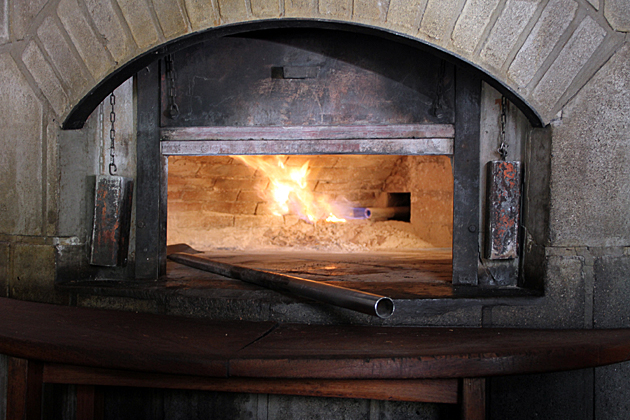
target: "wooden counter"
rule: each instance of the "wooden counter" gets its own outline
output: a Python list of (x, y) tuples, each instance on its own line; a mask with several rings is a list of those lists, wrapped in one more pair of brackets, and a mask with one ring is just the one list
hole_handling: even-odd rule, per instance
[(0, 298), (0, 353), (9, 355), (7, 419), (39, 418), (43, 382), (78, 384), (78, 419), (99, 417), (98, 385), (129, 386), (380, 399), (452, 403), (461, 403), (463, 419), (485, 419), (485, 378), (491, 376), (577, 369), (630, 360), (630, 330), (557, 330), (328, 326), (242, 322), (225, 322), (160, 315), (48, 305)]

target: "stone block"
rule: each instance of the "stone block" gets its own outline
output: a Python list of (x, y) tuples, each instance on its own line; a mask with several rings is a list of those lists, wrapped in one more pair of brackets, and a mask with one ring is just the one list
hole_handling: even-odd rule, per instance
[[(214, 418), (221, 419), (249, 419), (254, 420), (266, 418), (260, 414), (266, 412), (267, 396), (255, 394), (211, 392), (203, 391), (169, 390), (163, 392), (163, 402), (159, 405), (164, 409), (159, 411), (167, 419), (210, 419)], [(111, 418), (121, 418), (113, 415)], [(123, 417), (127, 414), (122, 412)], [(148, 404), (149, 399), (145, 398)]]
[(185, 191), (190, 190), (211, 189), (216, 181), (215, 179), (195, 178), (186, 178), (173, 176), (169, 175), (168, 184), (168, 191)]
[(352, 15), (353, 9), (353, 0), (319, 0), (319, 12), (322, 16), (327, 17), (331, 17), (345, 19), (350, 19)]
[(602, 42), (607, 33), (593, 18), (587, 16), (575, 31), (554, 62), (533, 91), (533, 98), (542, 106), (543, 110), (553, 114), (553, 107), (571, 84), (578, 73), (587, 62)]
[(96, 148), (91, 146), (86, 140), (86, 132), (91, 131), (96, 123), (96, 119), (91, 119), (87, 122), (94, 125), (83, 130), (61, 130), (58, 134), (60, 179), (59, 188), (59, 196), (58, 227), (60, 236), (87, 238), (91, 233), (93, 221), (93, 214), (95, 183), (95, 177), (87, 174), (94, 173), (94, 162), (98, 161), (95, 156)]
[(81, 307), (101, 309), (108, 309), (121, 311), (125, 311), (149, 313), (158, 313), (158, 303), (153, 300), (148, 300), (123, 297), (77, 295), (77, 306)]
[(457, 21), (451, 37), (455, 46), (469, 53), (472, 53), (482, 37), (486, 27), (489, 23), (493, 13), (500, 0), (468, 0), (465, 5)]
[(185, 4), (193, 31), (218, 25), (219, 21), (218, 18), (218, 14), (213, 5), (211, 0), (185, 0)]
[(578, 257), (547, 257), (544, 279), (544, 297), (529, 306), (499, 306), (492, 308), (492, 321), (490, 326), (499, 327), (555, 328), (584, 328), (585, 322), (585, 298), (583, 260)]
[(372, 191), (362, 191), (364, 190), (357, 191), (351, 191), (343, 192), (343, 198), (353, 203), (357, 203), (359, 205), (363, 207), (376, 206), (376, 202), (378, 198), (380, 191), (376, 190)]
[(252, 177), (256, 171), (255, 169), (245, 165), (217, 164), (202, 164), (197, 174), (198, 177), (218, 177), (241, 178), (246, 178), (248, 179)]
[(129, 56), (135, 48), (133, 41), (129, 39), (123, 27), (123, 24), (118, 17), (110, 1), (94, 0), (84, 0), (88, 11), (100, 35), (104, 41), (107, 48), (117, 63), (123, 62), (125, 58)]
[(539, 0), (508, 0), (501, 14), (497, 20), (492, 30), (480, 55), (482, 60), (491, 66), (497, 69), (501, 69), (509, 54), (516, 44), (520, 35), (529, 21), (533, 16), (539, 4)]
[(248, 8), (247, 4), (245, 0), (218, 0), (220, 15), (223, 21), (228, 22), (232, 22), (236, 21), (245, 20), (248, 16)]
[(630, 0), (606, 0), (604, 4), (604, 15), (613, 29), (620, 32), (630, 32)]
[(630, 418), (630, 389), (627, 385), (630, 374), (630, 362), (625, 362), (597, 368), (595, 370), (595, 399), (594, 404), (595, 410), (594, 419), (619, 420), (624, 420)]
[(594, 273), (593, 322), (595, 328), (630, 328), (630, 306), (628, 302), (630, 298), (630, 281), (628, 281), (628, 274), (630, 271), (630, 256), (614, 257), (610, 256), (602, 257), (596, 259), (594, 265)]
[(317, 417), (310, 418), (356, 420), (369, 418), (369, 411), (370, 405), (369, 400), (329, 398), (299, 397), (283, 395), (269, 395), (268, 408), (268, 418), (279, 420), (289, 420), (305, 418), (304, 413), (316, 413)]
[(247, 179), (219, 178), (218, 178), (214, 186), (216, 189), (231, 190), (254, 191), (264, 190), (268, 184), (268, 180), (264, 178), (252, 179), (251, 180)]
[(388, 2), (383, 1), (365, 0), (354, 0), (354, 11), (353, 15), (355, 20), (373, 22), (384, 22), (387, 16)]
[[(348, 190), (348, 183), (342, 183), (326, 182), (322, 181), (317, 183), (314, 191), (324, 193), (342, 192)], [(372, 182), (368, 180), (363, 183), (357, 186), (364, 190), (380, 190), (382, 186), (382, 183)]]
[(195, 176), (203, 164), (204, 162), (198, 158), (182, 156), (182, 157), (177, 156), (173, 156), (168, 158), (168, 168), (169, 182), (171, 177), (191, 177)]
[(236, 201), (239, 194), (239, 190), (221, 190), (213, 189), (211, 190), (204, 190), (184, 191), (182, 195), (182, 200), (189, 202), (198, 202), (207, 203), (219, 201), (227, 201), (232, 202)]
[(443, 156), (413, 156), (408, 158), (409, 170), (409, 179), (407, 183), (411, 191), (453, 191), (453, 181), (452, 168), (449, 157)]
[(56, 236), (58, 232), (59, 186), (59, 177), (60, 173), (59, 162), (59, 155), (58, 132), (60, 128), (57, 121), (53, 120), (48, 123), (46, 131), (46, 163), (46, 177), (44, 187), (46, 191), (45, 216), (44, 224), (45, 228), (45, 235), (50, 236)]
[(158, 31), (153, 21), (150, 10), (147, 3), (131, 0), (117, 0), (124, 17), (131, 31), (133, 37), (137, 45), (143, 50), (157, 43), (159, 39)]
[(9, 54), (1, 54), (0, 59), (0, 97), (9, 99), (0, 103), (0, 114), (2, 118), (0, 125), (1, 134), (0, 141), (0, 180), (0, 216), (0, 233), (27, 235), (41, 235), (43, 226), (42, 216), (44, 204), (43, 200), (42, 159), (42, 107), (27, 81)]
[(38, 29), (37, 33), (47, 53), (58, 72), (71, 91), (77, 94), (87, 89), (90, 83), (88, 74), (84, 63), (77, 58), (66, 41), (61, 29), (51, 17), (47, 17)]
[(539, 19), (514, 60), (510, 66), (508, 74), (519, 86), (524, 87), (530, 82), (538, 70), (549, 55), (556, 44), (575, 16), (578, 4), (573, 0), (553, 0), (548, 3)]
[(317, 8), (318, 2), (317, 0), (285, 0), (285, 15), (288, 17), (307, 17), (314, 16), (316, 12)]
[(212, 202), (208, 202), (203, 204), (202, 208), (208, 211), (220, 213), (225, 213), (235, 215), (251, 215), (255, 214), (257, 206), (257, 202), (228, 202), (214, 201)]
[(55, 247), (47, 245), (36, 245), (15, 243), (13, 253), (13, 274), (9, 281), (9, 289), (10, 297), (16, 299), (40, 302), (53, 303), (64, 303), (63, 297), (55, 292), (54, 286), (55, 278)]
[(376, 168), (374, 167), (354, 168), (350, 167), (342, 168), (341, 167), (329, 168), (322, 170), (312, 179), (309, 173), (309, 179), (322, 181), (325, 182), (334, 182), (348, 184), (361, 184), (368, 179), (372, 183), (379, 184), (384, 182), (391, 172), (391, 168), (385, 166)]
[(11, 249), (10, 243), (6, 242), (0, 242), (0, 297), (8, 297), (8, 287), (10, 275), (11, 261), (11, 257), (10, 253)]
[(420, 26), (420, 31), (432, 38), (437, 40), (441, 40), (447, 38), (449, 34), (448, 32), (462, 7), (463, 0), (429, 0), (426, 7)]
[(490, 394), (489, 419), (494, 420), (508, 419), (513, 420), (550, 419), (592, 420), (593, 381), (591, 368), (576, 371), (531, 375), (525, 375), (491, 378), (488, 389)]
[(258, 203), (256, 206), (255, 215), (258, 216), (268, 216), (275, 215), (276, 211), (276, 207), (270, 204), (266, 203)]
[(263, 197), (262, 199), (260, 192), (250, 191), (242, 191), (238, 193), (237, 201), (248, 202), (258, 202), (263, 201)]
[(100, 80), (114, 64), (111, 57), (108, 53), (103, 44), (99, 41), (78, 4), (77, 0), (63, 0), (59, 3), (57, 12), (66, 31), (70, 37), (73, 43), (95, 80)]
[(482, 307), (477, 304), (466, 305), (451, 299), (438, 299), (433, 301), (428, 306), (421, 300), (396, 300), (396, 314), (385, 321), (382, 325), (393, 326), (415, 326), (438, 327), (482, 327)]
[(599, 10), (600, 6), (600, 4), (599, 0), (586, 0), (597, 10)]
[(416, 420), (444, 419), (449, 418), (458, 418), (456, 406), (452, 405), (397, 401), (384, 401), (372, 400), (370, 403), (370, 419), (389, 420), (397, 420), (401, 419)]
[(254, 16), (263, 18), (276, 17), (280, 17), (280, 4), (279, 0), (251, 0), (251, 4), (252, 12)]
[(551, 183), (550, 238), (554, 246), (626, 246), (630, 241), (630, 168), (624, 156), (630, 156), (630, 145), (627, 140), (630, 136), (630, 78), (630, 45), (626, 43), (591, 79), (564, 108), (562, 123), (553, 127)]
[(8, 4), (8, 0), (2, 0), (0, 3), (0, 45), (4, 44), (4, 43), (8, 42), (9, 38), (9, 21)]
[(188, 22), (187, 22), (179, 2), (170, 0), (152, 0), (153, 5), (165, 38), (172, 38), (187, 32), (188, 28)]
[(27, 46), (23, 52), (22, 59), (27, 68), (37, 83), (39, 87), (57, 115), (62, 115), (65, 111), (69, 104), (69, 100), (65, 92), (62, 87), (60, 82), (51, 66), (44, 57), (43, 54), (35, 42), (31, 41)]
[(414, 32), (418, 29), (421, 17), (421, 12), (422, 14), (426, 5), (426, 0), (415, 2), (404, 0), (390, 0), (390, 2), (387, 17), (387, 23), (391, 24), (391, 25), (400, 27), (409, 32)]
[(33, 0), (29, 1), (18, 1), (13, 4), (13, 13), (11, 17), (11, 30), (15, 38), (19, 40), (24, 39), (25, 36), (29, 27), (35, 18), (46, 4), (48, 0)]

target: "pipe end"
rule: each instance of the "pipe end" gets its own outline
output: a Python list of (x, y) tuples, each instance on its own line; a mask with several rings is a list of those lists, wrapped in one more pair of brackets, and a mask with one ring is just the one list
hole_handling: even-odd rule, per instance
[(375, 304), (375, 312), (377, 317), (384, 319), (388, 318), (394, 313), (395, 307), (394, 301), (388, 297), (379, 298)]

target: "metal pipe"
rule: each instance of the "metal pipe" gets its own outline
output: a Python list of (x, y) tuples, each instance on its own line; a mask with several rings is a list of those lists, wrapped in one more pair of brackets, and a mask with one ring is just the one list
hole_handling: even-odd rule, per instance
[(409, 220), (410, 214), (410, 206), (400, 206), (398, 207), (371, 207), (359, 209), (355, 209), (355, 215), (358, 210), (360, 211), (362, 217), (366, 219), (377, 220), (402, 220), (404, 219)]
[(173, 253), (167, 257), (176, 262), (195, 268), (265, 287), (274, 290), (312, 299), (321, 302), (349, 309), (381, 318), (387, 318), (393, 314), (395, 306), (391, 298), (301, 278), (293, 276), (219, 262), (202, 255), (196, 255), (185, 253)]

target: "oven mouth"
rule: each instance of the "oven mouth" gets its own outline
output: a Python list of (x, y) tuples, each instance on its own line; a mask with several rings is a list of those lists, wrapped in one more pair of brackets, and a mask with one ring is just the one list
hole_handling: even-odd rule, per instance
[[(453, 185), (451, 164), (449, 156), (405, 155), (290, 155), (250, 156), (245, 160), (236, 156), (170, 156), (168, 160), (168, 202), (167, 245), (186, 243), (207, 257), (224, 264), (234, 264), (256, 270), (265, 270), (359, 290), (394, 298), (416, 298), (434, 289), (450, 288), (452, 273), (452, 233)], [(394, 310), (391, 299), (382, 299), (374, 303), (375, 316), (387, 316)], [(298, 188), (283, 196), (289, 201), (281, 203), (273, 202), (277, 187)], [(285, 169), (271, 175), (264, 169), (271, 162)], [(304, 171), (304, 179), (291, 183), (291, 172)], [(326, 220), (327, 213), (334, 211), (337, 221)], [(324, 215), (317, 220), (307, 212)]]

